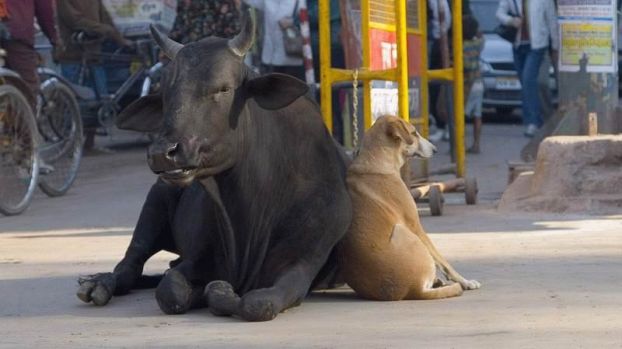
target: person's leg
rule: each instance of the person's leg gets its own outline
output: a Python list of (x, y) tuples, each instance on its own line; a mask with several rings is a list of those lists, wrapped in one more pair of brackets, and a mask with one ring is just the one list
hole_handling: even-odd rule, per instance
[(538, 79), (538, 91), (540, 99), (541, 113), (543, 121), (548, 120), (552, 114), (554, 110), (553, 99), (550, 87), (549, 85), (550, 81), (550, 77), (551, 61), (546, 51), (542, 60), (539, 72)]
[[(78, 63), (65, 62), (60, 64), (61, 70), (61, 75), (72, 83), (83, 86), (91, 87), (96, 90), (96, 86), (93, 78), (87, 72), (81, 76), (82, 65)], [(95, 121), (87, 121), (93, 119), (82, 113), (83, 121), (84, 142), (83, 146), (84, 150), (88, 151), (94, 148), (95, 126)]]
[[(464, 96), (465, 104), (464, 111), (465, 117), (465, 121), (474, 119), (475, 106), (474, 93), (476, 92), (472, 89), (475, 87), (471, 78), (466, 73), (465, 76)], [(467, 151), (467, 153), (471, 153), (473, 147), (470, 147)], [(475, 132), (475, 127), (474, 130)]]
[(61, 70), (61, 75), (65, 78), (71, 82), (75, 84), (78, 84), (80, 65), (79, 64), (69, 63), (62, 63), (60, 64)]
[(474, 92), (473, 90), (476, 77), (475, 73), (471, 72), (465, 72), (464, 75), (463, 101), (465, 102), (464, 112), (465, 116), (465, 121), (472, 118), (475, 105), (473, 99)]
[[(441, 85), (435, 82), (429, 83), (429, 113), (434, 115), (436, 121), (436, 125), (438, 129), (445, 129), (445, 120), (437, 108), (439, 96), (441, 91)], [(429, 66), (430, 69), (442, 69), (442, 61), (440, 44), (440, 40), (433, 40), (430, 51)]]
[(448, 140), (450, 130), (452, 122), (453, 113), (452, 112), (453, 95), (451, 91), (452, 91), (452, 85), (445, 83), (443, 83), (440, 87), (435, 109), (437, 114), (434, 114), (436, 118), (438, 128), (443, 130), (443, 140)]
[(103, 66), (99, 64), (93, 64), (90, 68), (95, 89), (96, 93), (98, 94), (99, 98), (107, 97), (109, 94), (107, 82), (107, 78), (105, 70)]
[(521, 86), (521, 110), (523, 121), (525, 121), (527, 112), (526, 107), (526, 98), (524, 76), (524, 70), (527, 53), (529, 49), (529, 45), (520, 45), (520, 46), (513, 48), (513, 53), (514, 63), (516, 70), (517, 76), (520, 82)]
[(473, 139), (473, 144), (468, 150), (469, 153), (478, 154), (481, 152), (480, 145), (481, 134), (482, 126), (482, 118), (474, 115), (473, 118), (473, 130), (474, 134)]
[(6, 61), (7, 67), (18, 73), (31, 90), (22, 92), (28, 93), (26, 97), (33, 107), (36, 105), (36, 96), (39, 90), (39, 80), (37, 72), (38, 57), (34, 48), (26, 43), (15, 40), (8, 40), (4, 45), (5, 50), (7, 51)]
[(541, 126), (542, 122), (540, 102), (540, 99), (538, 91), (538, 76), (545, 49), (539, 49), (535, 50), (531, 50), (527, 53), (522, 74), (522, 89), (524, 97), (523, 114), (523, 119), (528, 128), (526, 132), (526, 136), (532, 136), (535, 129)]
[(469, 99), (469, 103), (471, 103), (470, 115), (473, 117), (473, 144), (468, 150), (469, 153), (480, 153), (480, 144), (482, 125), (482, 112), (483, 94), (484, 90), (482, 80), (476, 80), (473, 84), (470, 92)]
[(445, 126), (445, 122), (439, 117), (437, 110), (437, 106), (439, 98), (440, 92), (440, 85), (434, 82), (428, 83), (429, 89), (429, 114), (430, 116), (434, 116), (434, 119), (436, 123), (436, 133), (430, 133), (429, 138), (432, 142), (437, 142), (441, 140)]
[(520, 45), (520, 46), (513, 48), (513, 52), (514, 64), (519, 80), (522, 80), (522, 74), (525, 64), (526, 57), (529, 50), (529, 46), (527, 45)]
[(537, 127), (533, 122), (532, 109), (530, 105), (528, 86), (529, 82), (525, 79), (528, 77), (527, 68), (527, 60), (531, 50), (529, 45), (521, 45), (513, 49), (514, 62), (519, 80), (521, 84), (521, 93), (522, 113), (523, 123), (526, 128), (524, 135), (529, 137), (534, 133)]

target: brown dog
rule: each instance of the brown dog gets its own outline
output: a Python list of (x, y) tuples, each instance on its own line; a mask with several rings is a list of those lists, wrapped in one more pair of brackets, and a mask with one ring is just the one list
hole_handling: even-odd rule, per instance
[[(480, 282), (467, 280), (455, 271), (436, 249), (421, 226), (415, 202), (400, 175), (400, 169), (405, 162), (406, 155), (428, 158), (437, 150), (431, 143), (419, 135), (414, 126), (395, 116), (385, 116), (378, 119), (365, 135), (359, 154), (348, 170), (347, 181), (353, 205), (353, 220), (349, 231), (340, 246), (340, 263), (345, 280), (359, 295), (365, 298), (378, 300), (435, 299), (462, 295), (463, 289), (476, 289), (480, 287)], [(436, 264), (440, 267), (446, 277), (457, 283), (446, 285), (436, 278)]]

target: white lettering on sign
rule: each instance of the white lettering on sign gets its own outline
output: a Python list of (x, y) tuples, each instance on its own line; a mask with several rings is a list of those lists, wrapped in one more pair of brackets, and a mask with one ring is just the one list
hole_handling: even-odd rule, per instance
[(381, 49), (382, 63), (382, 69), (389, 69), (395, 67), (397, 62), (397, 44), (389, 42), (380, 42)]

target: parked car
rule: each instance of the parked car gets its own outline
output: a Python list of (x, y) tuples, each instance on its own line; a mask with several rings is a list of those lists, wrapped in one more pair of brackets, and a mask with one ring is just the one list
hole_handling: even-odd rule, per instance
[[(484, 87), (484, 93), (483, 108), (495, 108), (499, 117), (511, 115), (514, 109), (521, 107), (521, 85), (515, 69), (511, 44), (494, 33), (494, 29), (499, 23), (496, 17), (496, 13), (498, 6), (498, 0), (470, 0), (471, 11), (478, 21), (480, 29), (484, 34), (485, 45), (481, 54), (480, 63)], [(547, 76), (541, 76), (541, 81), (548, 85), (555, 103), (557, 92), (554, 70), (548, 63), (549, 70), (544, 72)]]

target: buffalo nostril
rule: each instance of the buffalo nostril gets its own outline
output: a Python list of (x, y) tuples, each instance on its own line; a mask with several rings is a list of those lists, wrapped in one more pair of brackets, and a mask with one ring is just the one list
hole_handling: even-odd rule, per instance
[(167, 159), (172, 160), (173, 160), (176, 154), (177, 154), (179, 143), (173, 143), (175, 144), (171, 144), (166, 150), (166, 151), (165, 155)]

